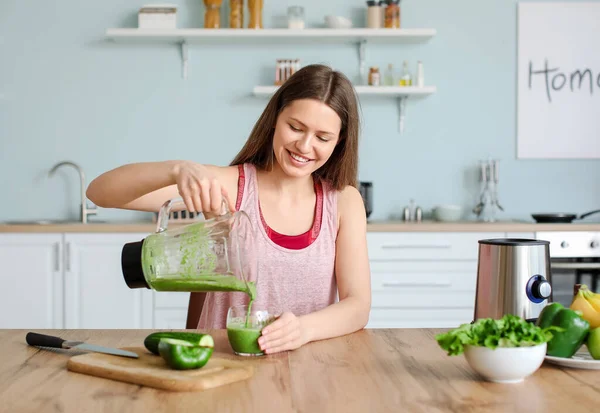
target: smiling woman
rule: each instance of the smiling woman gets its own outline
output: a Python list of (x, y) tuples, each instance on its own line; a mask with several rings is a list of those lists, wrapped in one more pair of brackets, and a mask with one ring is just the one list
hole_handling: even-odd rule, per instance
[[(200, 211), (210, 218), (219, 213), (224, 199), (232, 209), (245, 211), (254, 224), (256, 245), (251, 246), (261, 258), (258, 269), (259, 273), (255, 306), (278, 310), (279, 318), (263, 329), (259, 344), (262, 351), (268, 354), (297, 348), (310, 341), (344, 335), (363, 328), (368, 320), (371, 299), (370, 278), (366, 239), (366, 216), (362, 199), (357, 189), (358, 144), (359, 122), (356, 94), (349, 80), (342, 74), (322, 65), (310, 65), (298, 71), (278, 89), (257, 121), (246, 143), (229, 166), (221, 167), (186, 161), (169, 161), (126, 165), (101, 175), (90, 184), (87, 196), (99, 206), (157, 211), (164, 201), (181, 195), (189, 212)], [(224, 292), (191, 293), (187, 328), (225, 328), (228, 307), (247, 304), (247, 296)]]

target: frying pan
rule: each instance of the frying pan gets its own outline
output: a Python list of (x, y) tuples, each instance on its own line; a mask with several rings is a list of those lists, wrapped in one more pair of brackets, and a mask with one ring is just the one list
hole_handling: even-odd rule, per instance
[(578, 217), (577, 214), (569, 213), (540, 213), (532, 214), (533, 219), (538, 223), (570, 223), (574, 220), (578, 220), (583, 219), (588, 216), (600, 212), (600, 210), (595, 210), (583, 214)]

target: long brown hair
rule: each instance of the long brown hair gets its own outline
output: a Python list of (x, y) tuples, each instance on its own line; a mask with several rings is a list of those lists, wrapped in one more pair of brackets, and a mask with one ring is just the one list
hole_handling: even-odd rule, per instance
[(230, 164), (235, 165), (246, 163), (254, 164), (257, 168), (268, 171), (272, 170), (274, 161), (273, 144), (274, 129), (278, 116), (284, 108), (296, 100), (303, 99), (313, 99), (323, 102), (333, 109), (339, 116), (342, 124), (338, 142), (331, 156), (326, 163), (313, 173), (317, 177), (327, 181), (333, 188), (340, 190), (349, 185), (357, 187), (359, 118), (357, 98), (353, 86), (346, 76), (324, 65), (315, 64), (304, 67), (291, 76), (273, 95), (255, 125), (245, 145)]

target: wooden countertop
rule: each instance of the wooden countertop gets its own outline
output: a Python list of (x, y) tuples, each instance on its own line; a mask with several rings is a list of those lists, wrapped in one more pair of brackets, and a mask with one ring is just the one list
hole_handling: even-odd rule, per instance
[[(391, 329), (386, 330), (365, 330), (343, 337), (309, 344), (293, 352), (242, 360), (255, 366), (254, 376), (247, 380), (202, 392), (174, 393), (70, 372), (66, 368), (68, 357), (79, 352), (68, 350), (49, 350), (28, 346), (25, 342), (26, 330), (0, 330), (0, 338), (3, 344), (0, 354), (0, 405), (8, 412), (129, 412), (133, 413), (189, 411), (224, 412), (436, 412), (542, 412), (546, 411), (595, 412), (600, 395), (600, 371), (565, 369), (544, 363), (539, 370), (520, 384), (497, 384), (483, 381), (470, 368), (463, 356), (450, 357), (438, 347), (433, 335), (443, 330), (415, 329)], [(150, 330), (37, 330), (68, 339), (115, 347), (139, 346)], [(216, 350), (231, 353), (225, 330), (214, 331)]]
[[(368, 232), (529, 232), (552, 231), (600, 231), (600, 223), (540, 224), (516, 221), (508, 221), (489, 223), (469, 221), (459, 222), (447, 222), (425, 221), (418, 223), (409, 223), (401, 221), (373, 221), (368, 223)], [(136, 223), (126, 222), (112, 222), (110, 223), (101, 223), (81, 224), (77, 223), (32, 225), (14, 225), (0, 224), (0, 233), (150, 233), (155, 231), (156, 225), (150, 222), (140, 222)], [(184, 224), (175, 224), (171, 227)]]

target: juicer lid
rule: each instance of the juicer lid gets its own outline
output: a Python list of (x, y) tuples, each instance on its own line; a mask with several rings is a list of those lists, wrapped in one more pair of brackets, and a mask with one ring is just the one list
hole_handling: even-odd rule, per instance
[(141, 288), (150, 288), (144, 276), (142, 265), (142, 251), (143, 241), (131, 242), (124, 245), (122, 249), (121, 260), (122, 271), (125, 282), (130, 289)]
[(479, 244), (493, 245), (504, 246), (524, 246), (545, 245), (549, 245), (551, 242), (544, 240), (531, 239), (523, 238), (499, 238), (497, 239), (490, 239), (478, 240)]

